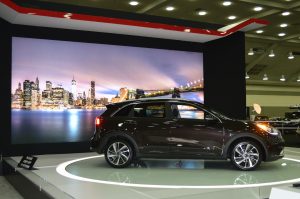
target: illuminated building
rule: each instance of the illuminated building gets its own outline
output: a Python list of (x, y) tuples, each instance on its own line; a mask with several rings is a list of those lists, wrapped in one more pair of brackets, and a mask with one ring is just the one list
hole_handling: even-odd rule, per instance
[(51, 91), (52, 89), (52, 82), (50, 81), (46, 81), (46, 90), (47, 90)]
[(35, 82), (37, 90), (38, 94), (40, 90), (39, 85), (39, 81), (38, 77), (36, 77), (36, 81)]
[(74, 100), (77, 100), (77, 87), (76, 82), (74, 78), (74, 75), (72, 80), (71, 87), (71, 91), (73, 95)]
[(36, 89), (32, 89), (31, 92), (31, 108), (36, 109), (38, 105), (38, 91)]
[(31, 106), (31, 82), (29, 80), (25, 80), (23, 83), (23, 107), (26, 108), (30, 108)]
[(64, 102), (64, 89), (59, 87), (56, 87), (52, 89), (52, 99), (54, 104), (57, 105), (62, 105)]
[(95, 81), (91, 81), (91, 102), (94, 106), (95, 102)]

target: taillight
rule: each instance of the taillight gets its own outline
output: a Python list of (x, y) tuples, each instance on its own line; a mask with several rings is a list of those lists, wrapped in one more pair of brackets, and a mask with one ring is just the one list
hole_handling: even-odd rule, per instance
[(100, 127), (103, 123), (103, 117), (96, 117), (95, 122), (96, 127)]

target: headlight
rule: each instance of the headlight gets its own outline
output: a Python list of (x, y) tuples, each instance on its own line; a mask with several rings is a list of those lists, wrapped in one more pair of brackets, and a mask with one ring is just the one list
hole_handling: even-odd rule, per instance
[(275, 128), (264, 124), (258, 123), (257, 122), (256, 126), (268, 133), (272, 135), (279, 135), (279, 130), (278, 130)]

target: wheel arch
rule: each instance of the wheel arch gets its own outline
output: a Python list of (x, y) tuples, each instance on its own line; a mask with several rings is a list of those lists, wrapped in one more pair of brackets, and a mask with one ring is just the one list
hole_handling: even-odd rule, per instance
[(268, 155), (268, 151), (267, 150), (266, 145), (263, 141), (262, 139), (257, 136), (250, 134), (242, 134), (244, 135), (239, 135), (232, 138), (228, 141), (227, 142), (224, 148), (223, 153), (223, 158), (227, 159), (228, 158), (230, 157), (230, 153), (232, 150), (235, 144), (236, 143), (244, 140), (245, 141), (253, 141), (257, 143), (260, 147), (262, 151), (263, 155), (263, 161), (266, 161)]

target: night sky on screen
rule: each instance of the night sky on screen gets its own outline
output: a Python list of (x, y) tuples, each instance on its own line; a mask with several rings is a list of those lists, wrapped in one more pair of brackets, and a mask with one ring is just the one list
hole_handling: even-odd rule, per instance
[(90, 81), (96, 81), (96, 97), (114, 97), (121, 87), (133, 88), (134, 89), (138, 88), (147, 90), (156, 89), (163, 89), (185, 85), (189, 82), (201, 79), (203, 78), (203, 53), (147, 48), (134, 47), (111, 45), (50, 40), (13, 37), (12, 64), (12, 93), (16, 89), (19, 82), (23, 83), (27, 79), (35, 82), (37, 75), (40, 81), (40, 89), (45, 90), (47, 80), (52, 82), (54, 87), (61, 84), (64, 89), (71, 91), (71, 82), (74, 75), (79, 91), (87, 92), (90, 87)]

